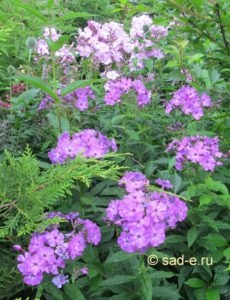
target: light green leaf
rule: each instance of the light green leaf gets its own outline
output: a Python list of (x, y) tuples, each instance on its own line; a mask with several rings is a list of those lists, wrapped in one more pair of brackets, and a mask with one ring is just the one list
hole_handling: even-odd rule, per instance
[(208, 195), (203, 195), (199, 198), (200, 204), (198, 205), (203, 206), (207, 205), (213, 201), (212, 196)]
[(208, 300), (220, 300), (220, 294), (218, 289), (216, 289), (210, 288), (212, 289), (208, 289), (205, 294), (205, 299)]
[(185, 284), (193, 288), (201, 288), (205, 286), (206, 284), (204, 281), (198, 278), (190, 278), (192, 279), (187, 279), (189, 280), (185, 281)]
[(218, 181), (214, 181), (211, 177), (208, 177), (205, 181), (206, 186), (211, 190), (218, 192), (221, 192), (223, 194), (229, 194), (227, 187), (222, 183)]

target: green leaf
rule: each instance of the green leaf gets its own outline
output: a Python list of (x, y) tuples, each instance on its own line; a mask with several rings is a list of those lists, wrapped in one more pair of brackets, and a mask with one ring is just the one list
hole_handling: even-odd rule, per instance
[(199, 205), (199, 206), (203, 206), (207, 205), (213, 201), (213, 200), (212, 196), (208, 195), (202, 195), (199, 199), (200, 204)]
[(138, 279), (138, 286), (140, 291), (141, 297), (141, 299), (148, 300), (152, 300), (153, 295), (152, 288), (152, 279), (149, 273), (146, 272), (141, 274), (140, 275)]
[[(59, 120), (57, 115), (51, 112), (47, 114), (47, 116), (49, 123), (54, 129), (58, 130), (59, 128)], [(70, 125), (68, 119), (64, 117), (60, 117), (60, 123), (61, 129), (64, 133), (64, 131), (69, 131), (70, 127)]]
[(55, 52), (59, 50), (68, 40), (68, 36), (64, 35), (63, 35), (56, 41), (48, 40), (48, 44), (51, 51), (51, 52)]
[(201, 288), (205, 286), (206, 284), (204, 281), (198, 278), (190, 278), (192, 279), (187, 279), (189, 280), (185, 281), (185, 284), (193, 288)]
[(220, 300), (220, 294), (218, 289), (216, 289), (210, 288), (212, 289), (208, 289), (205, 294), (205, 299), (208, 300)]
[(76, 12), (70, 11), (72, 12), (69, 12), (62, 16), (58, 18), (58, 21), (62, 21), (78, 18), (87, 18), (85, 19), (92, 17), (92, 16), (96, 16), (95, 14), (91, 14), (86, 12)]
[(80, 81), (70, 83), (70, 84), (61, 90), (61, 95), (64, 96), (70, 93), (79, 88), (85, 87), (90, 85), (94, 83), (100, 83), (104, 82), (104, 79), (96, 79), (92, 80), (78, 80)]
[(181, 299), (181, 295), (180, 297), (178, 290), (172, 286), (166, 287), (168, 286), (164, 286), (162, 287), (153, 287), (152, 292), (154, 296), (153, 299), (162, 299), (167, 300), (165, 299), (172, 300), (177, 300)]
[(135, 276), (125, 275), (115, 275), (115, 276), (105, 280), (101, 283), (103, 287), (104, 286), (119, 285), (135, 281), (136, 279), (136, 277)]
[(176, 275), (173, 272), (161, 271), (156, 270), (150, 273), (150, 277), (153, 279), (168, 278), (170, 278)]
[(64, 295), (66, 296), (65, 299), (74, 300), (86, 300), (86, 299), (79, 289), (76, 285), (77, 284), (65, 284), (64, 287)]
[(53, 92), (52, 88), (49, 86), (43, 81), (39, 78), (37, 77), (33, 77), (22, 75), (21, 75), (16, 78), (20, 81), (24, 81), (27, 82), (33, 86), (39, 88), (46, 93), (51, 97), (58, 102), (60, 102), (60, 100), (58, 96), (57, 96), (55, 92)]
[(107, 264), (115, 263), (119, 263), (119, 262), (127, 260), (132, 258), (135, 254), (127, 253), (121, 250), (122, 251), (119, 251), (115, 253), (109, 257), (107, 259), (105, 262)]
[(199, 232), (198, 231), (196, 227), (194, 227), (190, 229), (187, 234), (188, 247), (190, 248), (193, 243), (194, 243), (197, 238)]
[(226, 248), (228, 249), (225, 249), (223, 253), (227, 260), (230, 261), (230, 247)]
[(200, 243), (203, 243), (204, 247), (206, 247), (206, 249), (209, 249), (209, 246), (211, 250), (211, 248), (216, 247), (218, 248), (223, 247), (227, 245), (227, 241), (226, 240), (222, 235), (218, 234), (208, 234), (206, 237), (202, 237)]
[(175, 172), (171, 177), (170, 175), (170, 180), (174, 186), (174, 191), (176, 194), (179, 190), (181, 186), (182, 182), (182, 178)]
[(166, 241), (166, 243), (179, 243), (184, 242), (186, 241), (186, 237), (181, 235), (179, 235), (173, 234), (175, 235), (171, 235), (167, 236)]
[(215, 286), (223, 286), (227, 284), (229, 282), (230, 276), (229, 276), (227, 271), (220, 273), (218, 272), (215, 274), (214, 279)]
[(208, 177), (205, 181), (206, 186), (211, 190), (218, 192), (221, 192), (223, 194), (229, 194), (227, 187), (222, 183), (218, 181), (214, 181), (211, 177)]
[(55, 286), (52, 283), (48, 284), (48, 286), (46, 286), (46, 292), (43, 294), (47, 295), (47, 292), (49, 296), (45, 298), (49, 299), (50, 296), (52, 296), (52, 299), (55, 300), (63, 300), (65, 299), (62, 291)]
[(29, 89), (29, 90), (24, 92), (19, 96), (15, 98), (11, 98), (12, 108), (14, 110), (18, 110), (24, 107), (32, 102), (33, 102), (34, 98), (36, 98), (40, 91), (40, 89)]

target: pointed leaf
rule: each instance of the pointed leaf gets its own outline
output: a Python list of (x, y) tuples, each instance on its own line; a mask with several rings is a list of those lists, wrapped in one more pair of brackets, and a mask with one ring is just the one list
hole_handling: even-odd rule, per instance
[(91, 80), (81, 80), (71, 83), (66, 87), (61, 90), (61, 95), (64, 96), (76, 90), (76, 89), (88, 86), (91, 84), (96, 83), (101, 83), (105, 81), (102, 79), (93, 79)]
[(101, 283), (103, 287), (104, 286), (119, 285), (134, 281), (136, 280), (136, 277), (135, 276), (125, 275), (115, 275), (115, 276), (105, 280)]
[(52, 89), (50, 86), (49, 86), (43, 81), (40, 78), (36, 77), (32, 77), (24, 75), (21, 75), (16, 78), (21, 81), (27, 82), (33, 86), (39, 88), (46, 93), (51, 97), (58, 102), (60, 102), (60, 100), (58, 96), (56, 94)]
[(195, 241), (197, 237), (199, 232), (198, 231), (196, 227), (194, 227), (189, 230), (187, 235), (188, 247), (192, 247), (191, 246)]
[(190, 278), (192, 279), (187, 279), (189, 280), (185, 281), (185, 284), (193, 288), (201, 288), (205, 286), (206, 284), (204, 281), (198, 278)]
[(59, 21), (63, 21), (77, 18), (89, 18), (93, 16), (97, 16), (95, 14), (91, 14), (86, 12), (76, 12), (70, 11), (72, 12), (69, 12), (62, 16), (58, 18)]

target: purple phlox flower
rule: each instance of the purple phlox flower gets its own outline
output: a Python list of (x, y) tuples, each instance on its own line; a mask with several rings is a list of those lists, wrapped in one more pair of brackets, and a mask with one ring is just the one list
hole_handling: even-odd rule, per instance
[(43, 32), (43, 36), (47, 39), (50, 39), (55, 42), (56, 41), (60, 38), (61, 35), (57, 33), (56, 29), (52, 27), (45, 27)]
[(132, 222), (137, 220), (143, 217), (144, 215), (144, 208), (142, 204), (124, 200), (120, 206), (119, 213), (123, 220), (130, 221)]
[(15, 246), (14, 244), (12, 248), (17, 251), (24, 252), (23, 247), (22, 249), (21, 245), (19, 245), (15, 244)]
[(77, 257), (82, 255), (86, 247), (86, 241), (83, 233), (78, 233), (70, 240), (68, 245), (69, 251), (69, 252), (71, 259), (75, 259)]
[(149, 181), (145, 176), (145, 175), (140, 172), (126, 172), (119, 182), (119, 185), (123, 186), (124, 185), (127, 192), (131, 193), (137, 190), (142, 190), (147, 186), (149, 185)]
[(70, 259), (69, 258), (69, 247), (68, 243), (64, 243), (61, 245), (57, 246), (55, 250), (55, 254), (56, 254), (61, 258), (64, 260)]
[(99, 227), (93, 222), (89, 220), (85, 220), (84, 222), (84, 226), (83, 227), (86, 232), (86, 239), (88, 243), (92, 243), (94, 245), (98, 245), (101, 239), (101, 235)]
[(62, 47), (62, 48), (55, 52), (55, 56), (60, 59), (60, 64), (64, 64), (62, 65), (66, 66), (66, 64), (70, 64), (74, 62), (75, 60), (75, 56), (72, 54), (71, 49), (73, 48), (73, 44), (71, 45), (64, 44)]
[(64, 242), (64, 236), (59, 230), (55, 229), (55, 230), (50, 231), (52, 232), (47, 232), (45, 235), (45, 239), (47, 244), (51, 247), (55, 247), (59, 245), (62, 245)]
[(159, 178), (156, 180), (154, 181), (164, 189), (167, 188), (165, 189), (169, 189), (173, 188), (173, 186), (169, 180), (164, 180)]
[(164, 223), (157, 223), (152, 226), (150, 231), (149, 234), (149, 243), (152, 247), (156, 247), (164, 243), (165, 239), (165, 227)]
[(68, 275), (60, 274), (59, 274), (52, 279), (52, 283), (58, 287), (59, 289), (62, 288), (63, 285), (67, 283), (69, 283)]
[(42, 273), (39, 273), (35, 275), (28, 275), (23, 277), (23, 282), (28, 285), (35, 286), (39, 285), (42, 281), (43, 280), (43, 276)]
[(86, 275), (88, 274), (88, 268), (86, 267), (84, 267), (79, 270), (81, 274)]
[(19, 269), (22, 274), (25, 275), (32, 275), (34, 276), (41, 273), (45, 270), (46, 266), (46, 263), (44, 259), (37, 253), (34, 254), (29, 256), (28, 256), (24, 262), (24, 264), (23, 269)]
[(160, 222), (164, 220), (167, 214), (167, 205), (166, 207), (165, 203), (158, 201), (151, 201), (147, 207), (146, 210), (147, 215), (150, 216), (152, 221), (156, 223)]
[(112, 200), (109, 204), (107, 209), (106, 210), (106, 215), (108, 220), (114, 222), (115, 222), (121, 218), (119, 214), (119, 204), (122, 202), (119, 200)]
[(50, 54), (48, 45), (46, 41), (42, 39), (38, 39), (37, 41), (36, 48), (38, 55), (43, 56), (48, 55)]

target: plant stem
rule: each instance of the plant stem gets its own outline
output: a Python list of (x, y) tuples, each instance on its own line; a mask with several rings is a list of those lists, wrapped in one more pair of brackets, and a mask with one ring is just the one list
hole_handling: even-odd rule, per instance
[(217, 16), (217, 20), (219, 24), (223, 40), (225, 45), (226, 51), (229, 56), (230, 53), (229, 42), (228, 42), (226, 37), (224, 25), (222, 20), (220, 11), (220, 7), (219, 3), (216, 3), (215, 5), (215, 9)]

